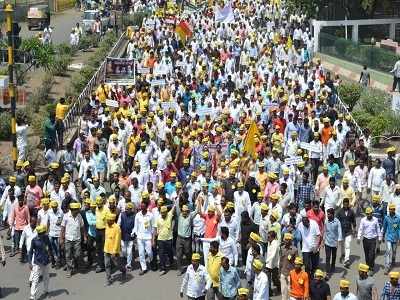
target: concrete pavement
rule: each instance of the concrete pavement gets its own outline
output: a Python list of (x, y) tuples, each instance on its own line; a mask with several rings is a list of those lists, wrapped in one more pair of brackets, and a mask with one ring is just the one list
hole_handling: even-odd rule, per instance
[[(76, 23), (81, 21), (83, 13), (74, 9), (70, 9), (59, 13), (52, 14), (51, 17), (50, 25), (53, 30), (53, 43), (57, 44), (65, 42), (69, 44), (69, 39), (70, 33), (72, 28), (75, 27)], [(21, 30), (20, 35), (22, 38), (26, 38), (34, 36), (41, 32), (40, 30), (36, 29), (29, 31), (26, 22), (20, 22)]]
[[(105, 279), (105, 273), (96, 274), (93, 270), (85, 274), (74, 274), (71, 279), (66, 278), (66, 271), (50, 269), (50, 280), (49, 293), (50, 299), (64, 300), (82, 300), (86, 299), (107, 300), (124, 300), (129, 299), (152, 300), (170, 300), (179, 299), (179, 290), (182, 277), (177, 277), (175, 269), (171, 271), (164, 276), (160, 277), (158, 272), (149, 272), (143, 276), (139, 276), (138, 263), (132, 272), (128, 274), (127, 282), (121, 284), (119, 280), (118, 270), (114, 275), (118, 279), (109, 287), (104, 287)], [(10, 300), (14, 300), (29, 299), (29, 294), (28, 277), (29, 273), (27, 264), (21, 265), (18, 261), (18, 257), (9, 258), (7, 253), (7, 263), (5, 268), (0, 266), (0, 283), (4, 291), (5, 299)], [(345, 269), (338, 261), (337, 263), (336, 272), (329, 282), (331, 289), (332, 295), (338, 292), (338, 284), (340, 279), (344, 277), (351, 281), (351, 285), (350, 290), (356, 294), (356, 286), (355, 281), (358, 276), (357, 266), (359, 262), (364, 261), (364, 255), (361, 247), (353, 239), (351, 258), (353, 262), (350, 269)], [(387, 280), (387, 276), (383, 274), (383, 267), (384, 255), (380, 254), (376, 261), (376, 269), (380, 270), (373, 276), (380, 295), (383, 285)], [(324, 248), (321, 252), (321, 268), (325, 267), (323, 261), (324, 261), (325, 253)], [(281, 296), (275, 296), (270, 299), (276, 300), (281, 299)], [(42, 293), (43, 287), (41, 284), (39, 291), (39, 296)], [(339, 260), (340, 254), (339, 249), (337, 261)], [(380, 249), (384, 250), (383, 244)], [(1, 234), (5, 236), (4, 230)]]

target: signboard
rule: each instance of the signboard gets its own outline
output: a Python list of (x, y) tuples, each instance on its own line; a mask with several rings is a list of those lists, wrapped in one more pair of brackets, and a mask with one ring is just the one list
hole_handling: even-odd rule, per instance
[(106, 77), (109, 78), (134, 78), (134, 74), (135, 62), (133, 59), (121, 58), (112, 58), (108, 57), (107, 59), (106, 70)]
[(300, 148), (307, 150), (307, 151), (319, 153), (321, 152), (320, 148), (316, 145), (313, 145), (309, 143), (301, 142), (300, 144)]
[(186, 64), (182, 61), (177, 61), (179, 62), (176, 62), (175, 66), (178, 67), (182, 67)]
[(119, 106), (119, 104), (117, 100), (115, 100), (107, 99), (106, 101), (106, 105), (111, 107), (118, 108)]
[(152, 80), (151, 82), (151, 86), (159, 86), (164, 85), (166, 84), (165, 79), (159, 79), (155, 80)]
[(290, 157), (285, 159), (285, 161), (284, 161), (286, 165), (296, 165), (304, 160), (302, 158), (301, 156), (293, 156), (295, 157)]
[(212, 156), (217, 150), (217, 149), (218, 144), (221, 148), (221, 151), (222, 153), (226, 153), (228, 149), (228, 143), (221, 143), (217, 144), (213, 144), (207, 145), (209, 151)]
[(153, 72), (154, 76), (158, 76), (167, 75), (168, 73), (168, 67), (166, 65), (160, 64), (154, 68)]
[(213, 118), (215, 113), (215, 109), (212, 107), (201, 107), (196, 109), (196, 113), (199, 117), (200, 119), (204, 119), (206, 115), (208, 115), (212, 118)]
[(155, 25), (155, 21), (150, 19), (146, 20), (145, 26), (149, 29), (153, 29)]
[(171, 108), (176, 110), (178, 105), (176, 102), (172, 101), (164, 101), (160, 103), (161, 108), (165, 111), (169, 110)]
[(163, 21), (167, 24), (175, 24), (175, 18), (167, 18)]
[(140, 68), (138, 68), (137, 71), (139, 74), (149, 74), (150, 72), (150, 68), (142, 67)]
[(135, 85), (135, 79), (107, 79), (105, 82), (110, 85), (114, 85), (125, 86)]

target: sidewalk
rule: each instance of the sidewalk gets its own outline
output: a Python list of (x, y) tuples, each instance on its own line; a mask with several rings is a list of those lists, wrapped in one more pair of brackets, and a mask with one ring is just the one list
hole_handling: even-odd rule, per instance
[[(335, 57), (320, 53), (317, 53), (315, 56), (321, 58), (321, 61), (324, 68), (342, 77), (358, 82), (363, 66), (349, 62), (348, 61), (339, 59)], [(392, 83), (393, 79), (390, 74), (371, 69), (368, 69), (370, 73), (371, 79), (371, 87), (384, 91), (389, 92), (391, 91)]]

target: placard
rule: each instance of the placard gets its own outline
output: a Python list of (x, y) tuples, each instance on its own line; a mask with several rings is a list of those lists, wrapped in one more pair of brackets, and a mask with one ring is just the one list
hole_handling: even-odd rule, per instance
[(166, 84), (165, 79), (155, 79), (157, 80), (152, 80), (151, 82), (151, 86), (159, 86), (164, 85)]
[(290, 157), (285, 159), (285, 161), (284, 161), (286, 165), (296, 165), (304, 160), (303, 159), (301, 156), (293, 156), (295, 157)]
[(301, 142), (300, 144), (300, 148), (304, 149), (311, 152), (320, 153), (321, 151), (321, 150), (317, 145), (313, 145), (309, 143)]
[(106, 77), (109, 78), (134, 78), (134, 66), (135, 62), (133, 59), (121, 58), (112, 58), (108, 57), (107, 59), (106, 72)]
[(107, 99), (106, 98), (106, 102), (105, 102), (107, 106), (118, 108), (119, 106), (119, 102), (117, 100)]
[(196, 113), (199, 117), (200, 119), (204, 119), (206, 115), (209, 115), (212, 119), (214, 116), (215, 112), (215, 108), (211, 107), (201, 107), (203, 108), (198, 108), (196, 109)]
[(150, 72), (150, 68), (142, 67), (140, 68), (138, 68), (137, 71), (139, 74), (149, 74)]

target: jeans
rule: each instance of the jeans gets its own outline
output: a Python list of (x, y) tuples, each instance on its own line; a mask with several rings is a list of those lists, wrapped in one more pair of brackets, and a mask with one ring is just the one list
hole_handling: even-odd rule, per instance
[(190, 237), (188, 238), (184, 238), (179, 236), (177, 237), (176, 246), (177, 266), (178, 271), (182, 271), (183, 260), (183, 256), (185, 256), (186, 260), (191, 260), (191, 241)]
[(66, 240), (65, 243), (66, 260), (67, 264), (68, 270), (71, 271), (74, 269), (74, 261), (76, 262), (81, 259), (81, 242), (80, 240), (74, 241), (70, 241)]
[(326, 263), (326, 271), (329, 272), (333, 272), (335, 268), (336, 258), (337, 252), (337, 248), (335, 247), (331, 247), (327, 245), (325, 245)]
[(104, 269), (104, 252), (105, 234), (105, 229), (96, 229), (96, 244), (97, 262), (97, 267)]
[(315, 253), (311, 252), (302, 252), (303, 255), (305, 270), (310, 276), (312, 279), (313, 277), (313, 275), (318, 266), (319, 262), (319, 252)]
[(164, 271), (166, 270), (166, 266), (167, 256), (171, 265), (173, 262), (173, 255), (172, 244), (172, 240), (159, 240), (157, 241), (159, 254), (160, 262), (160, 268), (163, 272)]
[(106, 277), (107, 281), (111, 281), (112, 267), (112, 263), (119, 269), (122, 274), (124, 274), (127, 272), (126, 271), (125, 267), (124, 267), (120, 257), (115, 255), (110, 255), (112, 254), (105, 253), (104, 256), (104, 262), (106, 274)]
[(396, 257), (397, 246), (397, 242), (393, 242), (387, 241), (386, 244), (385, 263), (385, 268), (388, 269), (395, 263)]
[(50, 241), (51, 250), (52, 250), (54, 258), (58, 263), (60, 260), (60, 250), (59, 241), (59, 237), (49, 237)]
[(377, 240), (376, 238), (370, 239), (364, 238), (363, 241), (363, 246), (366, 264), (369, 266), (371, 272), (372, 271), (374, 270), (375, 259), (376, 251), (376, 244)]
[(129, 241), (125, 241), (121, 240), (121, 249), (122, 255), (124, 258), (125, 256), (127, 260), (126, 267), (131, 267), (132, 265), (132, 260), (133, 254), (132, 256), (133, 250), (133, 240)]

